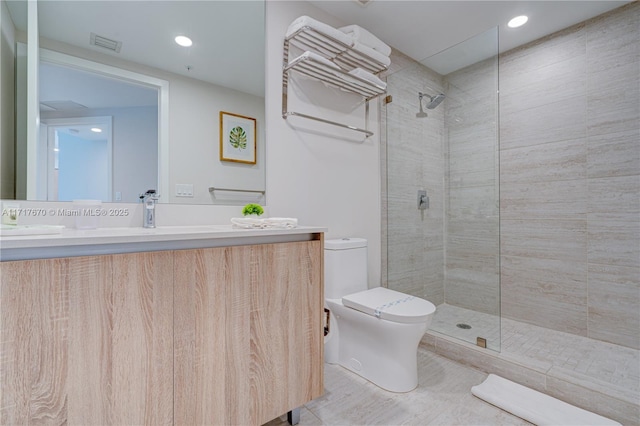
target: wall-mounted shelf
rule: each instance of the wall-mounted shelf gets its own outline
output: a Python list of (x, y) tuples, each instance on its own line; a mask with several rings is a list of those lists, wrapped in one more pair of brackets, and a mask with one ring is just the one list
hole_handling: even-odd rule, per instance
[(288, 65), (284, 67), (284, 72), (287, 73), (292, 70), (317, 79), (338, 88), (343, 89), (349, 92), (358, 94), (369, 100), (385, 93), (387, 88), (379, 86), (373, 82), (349, 73), (339, 68), (334, 68), (314, 59), (312, 56), (302, 56), (291, 61)]
[[(369, 108), (368, 101), (386, 93), (386, 88), (368, 79), (349, 73), (353, 69), (358, 68), (376, 74), (388, 68), (386, 65), (367, 55), (352, 49), (352, 47), (329, 35), (307, 26), (301, 28), (286, 38), (284, 42), (282, 117), (286, 119), (291, 116), (301, 117), (364, 133), (368, 136), (374, 135), (370, 130), (321, 118), (298, 112), (288, 110), (288, 92), (289, 78), (292, 71), (315, 79), (334, 87), (362, 96), (365, 102), (365, 127), (368, 122)], [(317, 60), (313, 56), (303, 55), (289, 61), (290, 45), (294, 46), (300, 49), (316, 53), (330, 61)]]

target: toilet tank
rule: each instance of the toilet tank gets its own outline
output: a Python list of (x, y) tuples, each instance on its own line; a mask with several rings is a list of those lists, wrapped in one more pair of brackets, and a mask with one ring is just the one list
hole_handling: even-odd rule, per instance
[(324, 247), (325, 298), (330, 299), (339, 299), (346, 295), (366, 290), (368, 289), (367, 274), (367, 240), (360, 238), (344, 238), (342, 239), (335, 239), (325, 240)]

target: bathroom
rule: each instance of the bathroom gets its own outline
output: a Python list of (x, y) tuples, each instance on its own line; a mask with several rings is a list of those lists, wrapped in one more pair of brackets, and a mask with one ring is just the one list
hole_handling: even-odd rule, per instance
[[(578, 82), (569, 69), (549, 90), (565, 88), (578, 91), (546, 100), (527, 93), (517, 101), (534, 103), (508, 115), (501, 102), (500, 121), (500, 218), (501, 304), (502, 316), (551, 329), (594, 338), (637, 350), (639, 346), (638, 243), (638, 144), (629, 141), (629, 134), (638, 134), (637, 61), (638, 8), (636, 4), (608, 19), (621, 19), (627, 26), (606, 20), (564, 31), (545, 41), (550, 46), (565, 47), (577, 56), (571, 58), (583, 80)], [(306, 14), (335, 26), (349, 24), (306, 2), (267, 2), (265, 122), (267, 130), (266, 175), (267, 206), (270, 216), (296, 216), (301, 223), (329, 227), (328, 237), (359, 236), (367, 239), (369, 284), (387, 283), (386, 211), (380, 207), (385, 203), (382, 131), (363, 141), (349, 132), (339, 133), (322, 126), (282, 120), (281, 76), (283, 35), (291, 20)], [(162, 224), (227, 223), (237, 208), (226, 206), (187, 206), (158, 204), (158, 219)], [(583, 127), (565, 130), (575, 132), (557, 137), (558, 143), (539, 145), (524, 141), (519, 134), (525, 129), (532, 139), (556, 115), (552, 105), (572, 113), (595, 110), (580, 119)], [(590, 46), (575, 51), (573, 44), (600, 33), (624, 43), (625, 38), (607, 28), (618, 29), (634, 42), (621, 46), (622, 57), (600, 62), (592, 60)], [(595, 138), (604, 135), (587, 133), (590, 128), (600, 124), (620, 141), (611, 160), (602, 160), (604, 153), (588, 151), (585, 134)], [(632, 70), (630, 86), (616, 86), (607, 71), (589, 77), (589, 67), (602, 66), (594, 71), (607, 70), (605, 63), (617, 64)], [(373, 102), (368, 127), (374, 129), (383, 125), (384, 107)], [(324, 111), (332, 118), (340, 118), (346, 114), (361, 127), (362, 111), (349, 111), (350, 104), (338, 111)], [(547, 44), (534, 44), (528, 47), (533, 54), (544, 55)], [(509, 64), (500, 64), (500, 89), (508, 80), (506, 69)], [(551, 276), (546, 288), (535, 281), (541, 271)], [(603, 91), (608, 95), (589, 104), (589, 95)], [(413, 117), (418, 110), (417, 87), (416, 94), (409, 112)], [(445, 114), (446, 100), (429, 115)], [(608, 210), (617, 203), (630, 204), (632, 209)], [(636, 411), (618, 419), (631, 425)], [(438, 206), (438, 197), (430, 191), (432, 210)], [(608, 176), (613, 184), (622, 185), (616, 191), (606, 185)], [(551, 217), (545, 214), (545, 202), (556, 213)], [(616, 411), (629, 413), (628, 404), (621, 404)], [(527, 66), (543, 66), (537, 56)], [(531, 179), (524, 170), (540, 178)], [(438, 304), (435, 296), (424, 294)], [(563, 160), (551, 161), (557, 155)], [(583, 103), (577, 108), (573, 101)]]

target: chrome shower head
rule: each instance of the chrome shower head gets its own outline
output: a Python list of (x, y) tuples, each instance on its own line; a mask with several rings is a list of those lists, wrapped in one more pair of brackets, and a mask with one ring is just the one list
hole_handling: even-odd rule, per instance
[(435, 96), (429, 98), (431, 99), (430, 103), (426, 105), (427, 110), (428, 109), (433, 109), (437, 107), (445, 98), (445, 95), (441, 93)]
[(416, 113), (416, 117), (426, 117), (427, 113), (424, 112), (422, 108), (422, 101), (423, 97), (427, 97), (430, 101), (426, 106), (427, 109), (434, 109), (445, 99), (445, 95), (441, 93), (435, 96), (431, 96), (422, 92), (418, 92), (419, 98), (420, 108), (420, 112)]

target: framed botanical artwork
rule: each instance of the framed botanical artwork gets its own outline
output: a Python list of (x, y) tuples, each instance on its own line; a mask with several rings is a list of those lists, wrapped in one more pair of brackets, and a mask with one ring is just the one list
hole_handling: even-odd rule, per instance
[(256, 119), (228, 112), (220, 111), (220, 160), (234, 162), (250, 164), (256, 164)]

